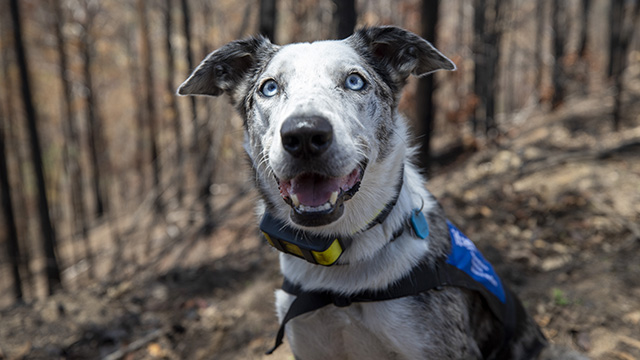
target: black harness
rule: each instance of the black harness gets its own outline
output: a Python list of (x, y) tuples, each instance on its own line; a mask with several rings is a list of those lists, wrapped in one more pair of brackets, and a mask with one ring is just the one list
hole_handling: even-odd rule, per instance
[[(457, 287), (477, 292), (495, 317), (503, 326), (498, 327), (481, 350), (484, 359), (511, 359), (511, 342), (521, 334), (526, 322), (526, 313), (521, 303), (508, 288), (504, 287), (492, 267), (484, 258), (469, 239), (452, 224), (448, 222), (451, 241), (451, 251), (449, 255), (438, 259), (434, 262), (423, 261), (413, 268), (411, 272), (385, 289), (379, 290), (368, 290), (349, 295), (342, 294), (327, 290), (308, 291), (288, 280), (285, 276), (282, 288), (285, 292), (296, 296), (285, 316), (278, 331), (274, 347), (266, 353), (271, 354), (283, 341), (286, 324), (297, 316), (317, 310), (329, 305), (344, 307), (360, 302), (386, 301), (419, 294), (449, 286)], [(349, 244), (351, 240), (332, 237), (328, 238), (315, 238), (305, 233), (291, 229), (284, 223), (274, 218), (267, 212), (263, 217), (260, 227), (270, 244), (279, 250), (305, 259), (311, 263), (323, 265), (332, 265)], [(427, 237), (429, 232), (427, 221), (420, 209), (413, 209), (407, 223), (417, 237), (423, 239)], [(396, 196), (366, 229), (383, 222), (395, 204), (399, 195), (399, 189)], [(540, 352), (544, 346), (543, 342), (537, 340), (525, 350), (533, 357)], [(405, 228), (404, 226), (392, 236), (391, 242), (401, 235)]]

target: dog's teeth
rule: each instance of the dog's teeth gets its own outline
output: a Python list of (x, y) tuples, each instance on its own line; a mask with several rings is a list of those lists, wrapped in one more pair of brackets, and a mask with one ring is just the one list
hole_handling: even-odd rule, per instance
[(329, 202), (319, 206), (314, 207), (301, 204), (297, 206), (296, 205), (296, 210), (300, 212), (320, 212), (328, 210), (330, 210), (332, 206)]
[(292, 201), (294, 206), (297, 207), (300, 205), (300, 202), (296, 194), (290, 194), (290, 197)]
[(329, 201), (330, 202), (324, 205), (330, 204), (328, 205), (335, 205), (337, 201), (338, 196), (338, 192), (336, 191), (332, 193)]

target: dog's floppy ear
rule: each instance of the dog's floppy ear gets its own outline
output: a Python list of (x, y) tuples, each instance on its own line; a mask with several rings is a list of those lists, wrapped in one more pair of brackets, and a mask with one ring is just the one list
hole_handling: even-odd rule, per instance
[(216, 96), (220, 95), (224, 92), (230, 92), (234, 90), (245, 77), (251, 69), (255, 68), (259, 61), (267, 57), (274, 52), (275, 46), (265, 37), (259, 36), (241, 40), (237, 40), (229, 43), (208, 55), (198, 66), (189, 77), (178, 89), (177, 95), (201, 95)]
[(368, 27), (357, 30), (348, 40), (357, 51), (366, 56), (371, 57), (388, 72), (397, 83), (402, 84), (410, 74), (421, 76), (440, 70), (456, 70), (455, 64), (441, 53), (427, 41), (412, 32), (393, 26), (379, 26), (377, 27)]

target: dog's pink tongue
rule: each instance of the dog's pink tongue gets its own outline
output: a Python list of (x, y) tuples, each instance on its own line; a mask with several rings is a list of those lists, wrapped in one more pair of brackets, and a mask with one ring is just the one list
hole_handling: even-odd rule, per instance
[(296, 195), (301, 204), (315, 207), (323, 205), (329, 201), (332, 193), (339, 190), (342, 183), (341, 178), (328, 178), (317, 175), (310, 174), (306, 174), (297, 177), (291, 180), (291, 188), (290, 192)]

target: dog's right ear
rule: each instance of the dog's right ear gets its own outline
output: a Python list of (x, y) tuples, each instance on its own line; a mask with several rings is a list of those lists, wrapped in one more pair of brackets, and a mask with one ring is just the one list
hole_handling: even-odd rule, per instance
[(177, 95), (199, 95), (218, 96), (225, 92), (232, 92), (252, 69), (275, 52), (276, 46), (263, 36), (259, 36), (241, 40), (237, 40), (229, 43), (211, 53), (202, 61), (185, 82), (181, 84), (177, 91)]

